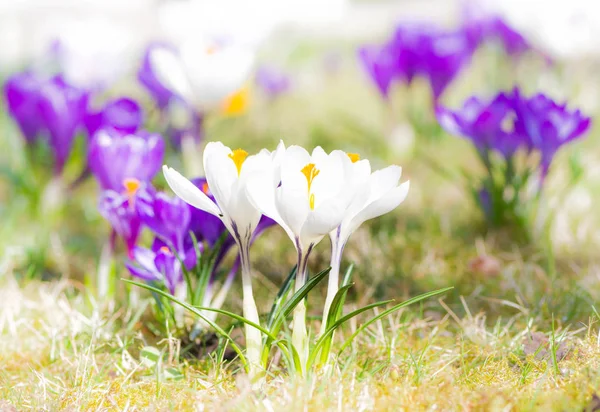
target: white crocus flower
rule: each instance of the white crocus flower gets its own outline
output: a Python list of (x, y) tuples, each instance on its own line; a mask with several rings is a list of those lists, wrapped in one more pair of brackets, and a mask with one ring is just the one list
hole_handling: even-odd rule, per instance
[(151, 52), (150, 61), (161, 82), (177, 94), (200, 110), (204, 111), (213, 109), (224, 103), (226, 99), (240, 91), (250, 76), (254, 61), (254, 51), (250, 48), (235, 44), (219, 44), (195, 40), (182, 42), (176, 52), (167, 48), (156, 48)]
[[(281, 225), (295, 245), (298, 253), (298, 262), (295, 288), (297, 292), (307, 281), (307, 263), (310, 252), (322, 238), (341, 224), (346, 209), (352, 200), (354, 192), (348, 188), (348, 180), (351, 161), (343, 151), (335, 151), (328, 155), (321, 147), (315, 148), (311, 154), (301, 147), (291, 145), (284, 153), (279, 167), (272, 168), (270, 176), (258, 174), (250, 178), (247, 187), (250, 199), (262, 213), (271, 218)], [(297, 350), (304, 368), (308, 354), (308, 338), (305, 324), (306, 308), (304, 300), (295, 308), (293, 320), (293, 344)], [(271, 181), (271, 185), (264, 184)]]
[(350, 205), (345, 211), (340, 225), (329, 233), (332, 247), (331, 264), (331, 270), (329, 274), (328, 290), (324, 309), (321, 333), (325, 331), (326, 321), (331, 303), (339, 288), (339, 274), (342, 255), (345, 246), (352, 233), (364, 222), (392, 211), (404, 201), (408, 193), (409, 187), (409, 181), (399, 184), (402, 171), (401, 167), (394, 165), (371, 173), (371, 169), (368, 160), (359, 160), (359, 156), (355, 154), (348, 154), (353, 164), (352, 179), (356, 189), (356, 193)]
[[(251, 279), (251, 270), (249, 254), (250, 240), (262, 214), (249, 202), (246, 187), (248, 176), (270, 166), (282, 146), (274, 153), (264, 150), (255, 155), (249, 156), (247, 152), (241, 149), (232, 150), (219, 142), (209, 142), (204, 150), (203, 161), (209, 191), (214, 195), (215, 203), (201, 190), (175, 170), (163, 165), (163, 172), (167, 182), (175, 194), (190, 205), (219, 217), (235, 240), (238, 246), (242, 269), (243, 297), (243, 313), (245, 318), (260, 325), (258, 313), (253, 295)], [(246, 325), (245, 329), (248, 360), (250, 364), (250, 376), (253, 381), (259, 373), (262, 344), (261, 332), (252, 326)]]

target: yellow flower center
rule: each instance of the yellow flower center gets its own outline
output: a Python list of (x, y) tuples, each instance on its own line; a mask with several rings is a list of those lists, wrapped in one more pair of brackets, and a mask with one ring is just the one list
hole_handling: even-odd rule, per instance
[(354, 163), (360, 160), (360, 155), (356, 153), (347, 153), (347, 155), (353, 163)]
[(309, 199), (309, 203), (311, 210), (314, 210), (315, 196), (311, 192), (311, 188), (314, 178), (321, 172), (316, 167), (314, 163), (309, 163), (300, 170), (305, 176), (307, 180), (307, 184)]
[(249, 153), (242, 149), (236, 149), (231, 153), (229, 154), (229, 158), (233, 161), (237, 169), (238, 175), (239, 176), (240, 175), (242, 166), (248, 155), (248, 154)]
[(127, 178), (123, 180), (123, 185), (128, 196), (132, 197), (136, 194), (139, 189), (140, 185), (140, 181), (138, 179), (132, 178)]
[(129, 206), (132, 211), (135, 206), (135, 196), (141, 185), (140, 180), (133, 178), (127, 178), (123, 180), (123, 185), (125, 189), (125, 194), (127, 195), (129, 202)]
[(232, 95), (225, 99), (222, 109), (225, 115), (232, 116), (243, 114), (247, 109), (249, 101), (249, 86), (244, 86)]
[(208, 195), (209, 193), (209, 188), (207, 182), (204, 182), (201, 189), (204, 194)]
[(159, 250), (164, 253), (168, 255), (171, 255), (172, 254), (170, 250), (167, 246), (162, 246)]

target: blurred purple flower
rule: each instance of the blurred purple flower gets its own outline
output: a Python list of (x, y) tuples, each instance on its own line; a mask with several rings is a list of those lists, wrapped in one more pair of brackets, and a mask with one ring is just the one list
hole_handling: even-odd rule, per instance
[(129, 256), (132, 257), (133, 249), (135, 246), (142, 228), (142, 223), (136, 205), (136, 199), (137, 193), (126, 192), (122, 193), (111, 190), (102, 192), (99, 202), (99, 209), (100, 213), (111, 225), (115, 233), (122, 238), (126, 246)]
[(379, 46), (375, 45), (373, 46), (364, 46), (359, 49), (358, 54), (361, 62), (373, 82), (374, 82), (382, 96), (388, 98), (389, 89), (396, 73), (396, 61), (395, 56), (388, 45)]
[(468, 33), (464, 30), (443, 30), (430, 24), (419, 23), (404, 23), (397, 26), (391, 39), (382, 45), (378, 46), (367, 46), (359, 49), (359, 57), (383, 96), (387, 97), (391, 83), (397, 80), (408, 85), (418, 76), (426, 78), (430, 85), (434, 100), (438, 100), (446, 88), (470, 60), (474, 49)]
[(517, 133), (514, 126), (515, 113), (514, 106), (514, 96), (501, 92), (490, 101), (484, 101), (476, 97), (469, 98), (460, 110), (454, 111), (440, 106), (436, 108), (436, 115), (439, 123), (449, 134), (462, 136), (469, 139), (484, 157), (489, 150), (495, 150), (507, 158), (511, 158), (519, 146), (523, 146), (525, 142), (521, 134)]
[(99, 112), (88, 112), (85, 117), (84, 122), (90, 138), (94, 136), (98, 130), (110, 128), (123, 134), (130, 134), (136, 132), (142, 124), (143, 120), (143, 111), (139, 104), (133, 99), (123, 97), (108, 102)]
[(38, 95), (38, 107), (40, 119), (47, 134), (49, 144), (54, 153), (55, 167), (55, 173), (60, 174), (71, 151), (74, 139), (82, 124), (88, 103), (89, 95), (87, 91), (71, 86), (65, 82), (61, 76), (57, 76), (43, 83)]
[(583, 136), (591, 124), (591, 119), (582, 114), (580, 110), (567, 110), (566, 103), (561, 105), (544, 95), (540, 93), (530, 98), (521, 97), (519, 90), (515, 88), (513, 92), (515, 97), (517, 119), (515, 126), (518, 132), (527, 136), (529, 148), (537, 150), (541, 153), (541, 166), (542, 178), (546, 175), (554, 156), (561, 146)]
[(502, 46), (506, 53), (512, 57), (517, 57), (532, 49), (531, 45), (522, 34), (515, 29), (500, 16), (483, 9), (475, 3), (472, 2), (467, 5), (463, 11), (464, 29), (467, 33), (474, 47), (476, 47), (487, 42), (495, 42)]
[(389, 45), (396, 59), (396, 77), (407, 84), (411, 83), (415, 76), (425, 77), (429, 82), (435, 101), (439, 98), (450, 83), (470, 60), (474, 49), (465, 30), (443, 30), (430, 24), (420, 23), (406, 23), (398, 25)]
[(126, 266), (133, 276), (146, 281), (152, 281), (163, 282), (169, 290), (171, 294), (175, 293), (176, 286), (183, 281), (183, 273), (180, 261), (168, 246), (162, 246), (157, 242), (149, 249), (138, 247), (134, 248), (130, 257), (131, 261), (126, 262)]
[(113, 130), (101, 130), (91, 139), (88, 155), (88, 163), (92, 172), (99, 182), (102, 189), (107, 190), (122, 191), (125, 185), (129, 184), (150, 182), (159, 170), (161, 166), (164, 153), (164, 143), (161, 136), (143, 131), (123, 136)]
[(151, 55), (153, 51), (158, 48), (164, 48), (170, 50), (175, 50), (173, 47), (163, 43), (154, 43), (149, 45), (144, 54), (141, 65), (137, 74), (138, 80), (147, 90), (161, 110), (165, 110), (175, 95), (171, 90), (162, 83), (157, 75), (154, 71), (151, 61)]
[(272, 98), (276, 98), (290, 90), (291, 86), (291, 80), (284, 72), (273, 67), (262, 66), (257, 71), (255, 80), (257, 84), (263, 91), (267, 95)]
[(448, 133), (465, 137), (471, 140), (479, 152), (483, 154), (489, 150), (496, 150), (508, 159), (520, 148), (530, 151), (538, 151), (541, 155), (540, 165), (542, 177), (546, 175), (553, 157), (562, 145), (582, 136), (590, 127), (591, 119), (583, 115), (579, 110), (569, 111), (564, 104), (560, 105), (541, 93), (529, 98), (522, 96), (518, 88), (509, 93), (501, 92), (488, 103), (474, 97), (469, 98), (460, 110), (454, 111), (441, 107), (436, 108), (436, 112), (439, 123)]
[(10, 116), (15, 120), (27, 142), (32, 143), (38, 138), (43, 125), (39, 117), (38, 106), (38, 97), (42, 82), (40, 78), (28, 72), (24, 72), (13, 75), (7, 79), (4, 85), (4, 95)]
[(30, 143), (40, 137), (45, 138), (54, 154), (55, 173), (60, 174), (70, 154), (74, 139), (81, 126), (88, 102), (89, 96), (88, 92), (71, 86), (65, 82), (61, 76), (46, 78), (25, 72), (9, 78), (4, 87), (9, 112), (19, 126), (26, 140)]

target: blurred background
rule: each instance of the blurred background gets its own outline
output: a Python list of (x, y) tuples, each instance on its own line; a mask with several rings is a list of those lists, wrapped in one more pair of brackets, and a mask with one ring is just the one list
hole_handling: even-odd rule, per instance
[[(362, 285), (383, 296), (391, 290), (407, 293), (455, 284), (459, 293), (482, 294), (482, 282), (493, 295), (514, 296), (515, 290), (534, 303), (543, 292), (517, 274), (546, 265), (535, 247), (518, 235), (507, 236), (491, 230), (460, 179), (466, 173), (481, 173), (477, 155), (468, 143), (439, 126), (434, 111), (439, 106), (458, 107), (472, 95), (489, 98), (499, 91), (518, 87), (528, 95), (541, 91), (593, 117), (598, 110), (599, 83), (598, 68), (600, 6), (595, 0), (549, 1), (523, 0), (398, 0), (394, 1), (340, 0), (97, 0), (3, 0), (0, 4), (0, 78), (5, 82), (19, 72), (41, 79), (59, 74), (63, 83), (87, 95), (87, 115), (103, 112), (109, 103), (120, 97), (132, 98), (143, 110), (143, 128), (160, 133), (168, 146), (162, 161), (191, 175), (202, 175), (199, 155), (203, 142), (215, 140), (252, 150), (274, 147), (277, 141), (356, 152), (371, 159), (375, 167), (400, 163), (412, 185), (409, 198), (399, 211), (375, 221), (357, 234), (346, 258), (360, 263), (359, 273), (377, 272), (375, 282)], [(95, 168), (91, 178), (85, 162), (95, 128), (86, 123), (70, 141), (60, 163), (55, 141), (35, 149), (26, 138), (16, 109), (5, 98), (0, 121), (0, 159), (4, 180), (0, 185), (0, 248), (6, 251), (4, 265), (44, 278), (63, 276), (81, 279), (94, 273), (105, 240), (112, 231), (98, 210), (98, 195), (104, 188)], [(600, 242), (597, 207), (593, 206), (600, 182), (594, 131), (559, 156), (548, 177), (542, 214), (553, 214), (550, 241), (558, 254), (557, 263), (572, 275), (573, 262), (588, 268), (564, 279), (592, 300), (598, 274), (594, 250)], [(407, 30), (402, 44), (413, 44), (414, 58), (433, 61), (423, 73), (408, 73), (395, 85), (382, 84), (383, 62), (372, 57), (402, 30)], [(260, 272), (274, 279), (294, 263), (293, 253), (278, 246), (285, 235), (279, 230), (259, 241)], [(224, 61), (211, 66), (203, 58), (223, 49), (232, 51)], [(328, 246), (322, 243), (315, 266), (326, 266)], [(231, 76), (231, 94), (210, 88)], [(478, 264), (492, 254), (492, 269), (481, 271)], [(586, 177), (571, 185), (570, 176), (582, 168)], [(158, 188), (167, 187), (159, 172), (153, 184)], [(422, 32), (438, 40), (420, 44)], [(117, 246), (118, 262), (125, 260), (126, 250)], [(566, 185), (574, 190), (567, 196), (557, 189)], [(535, 219), (529, 228), (543, 227)], [(144, 233), (139, 243), (147, 242), (149, 234)], [(209, 65), (212, 73), (199, 75)]]

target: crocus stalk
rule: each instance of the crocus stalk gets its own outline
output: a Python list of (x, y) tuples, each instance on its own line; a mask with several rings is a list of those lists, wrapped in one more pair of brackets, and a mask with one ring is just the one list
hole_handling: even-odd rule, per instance
[[(316, 244), (326, 235), (340, 224), (353, 195), (353, 191), (349, 189), (349, 180), (350, 161), (344, 152), (335, 151), (330, 154), (325, 153), (319, 146), (310, 155), (303, 147), (291, 146), (285, 152), (281, 159), (280, 165), (276, 164), (262, 176), (255, 174), (248, 183), (248, 192), (252, 201), (262, 213), (276, 221), (286, 232), (296, 247), (298, 260), (295, 290), (300, 290), (305, 284), (308, 277), (307, 264), (310, 253)], [(303, 299), (294, 310), (293, 319), (292, 342), (298, 353), (303, 372), (306, 372), (306, 364), (309, 349), (306, 325), (306, 305)]]
[[(214, 202), (199, 188), (172, 168), (163, 165), (163, 172), (169, 185), (176, 195), (189, 204), (221, 219), (223, 223), (234, 239), (238, 247), (242, 271), (243, 297), (243, 314), (246, 319), (259, 325), (260, 321), (252, 289), (249, 247), (253, 233), (259, 222), (261, 214), (249, 201), (246, 187), (248, 176), (270, 166), (277, 152), (272, 154), (265, 149), (256, 155), (250, 156), (242, 149), (232, 150), (219, 142), (209, 142), (204, 151), (203, 161), (208, 188), (215, 198)], [(245, 328), (247, 352), (250, 379), (256, 382), (262, 371), (260, 361), (262, 350), (262, 342), (261, 331), (246, 323)]]
[(402, 169), (398, 166), (390, 166), (381, 170), (371, 173), (371, 168), (368, 160), (359, 160), (358, 154), (347, 154), (352, 162), (350, 176), (357, 188), (355, 196), (349, 206), (344, 213), (342, 222), (337, 228), (329, 233), (332, 251), (331, 256), (331, 271), (329, 275), (328, 288), (321, 327), (321, 334), (325, 332), (326, 323), (331, 304), (339, 288), (339, 271), (344, 248), (350, 236), (363, 222), (390, 212), (402, 203), (408, 194), (409, 181), (399, 184)]

